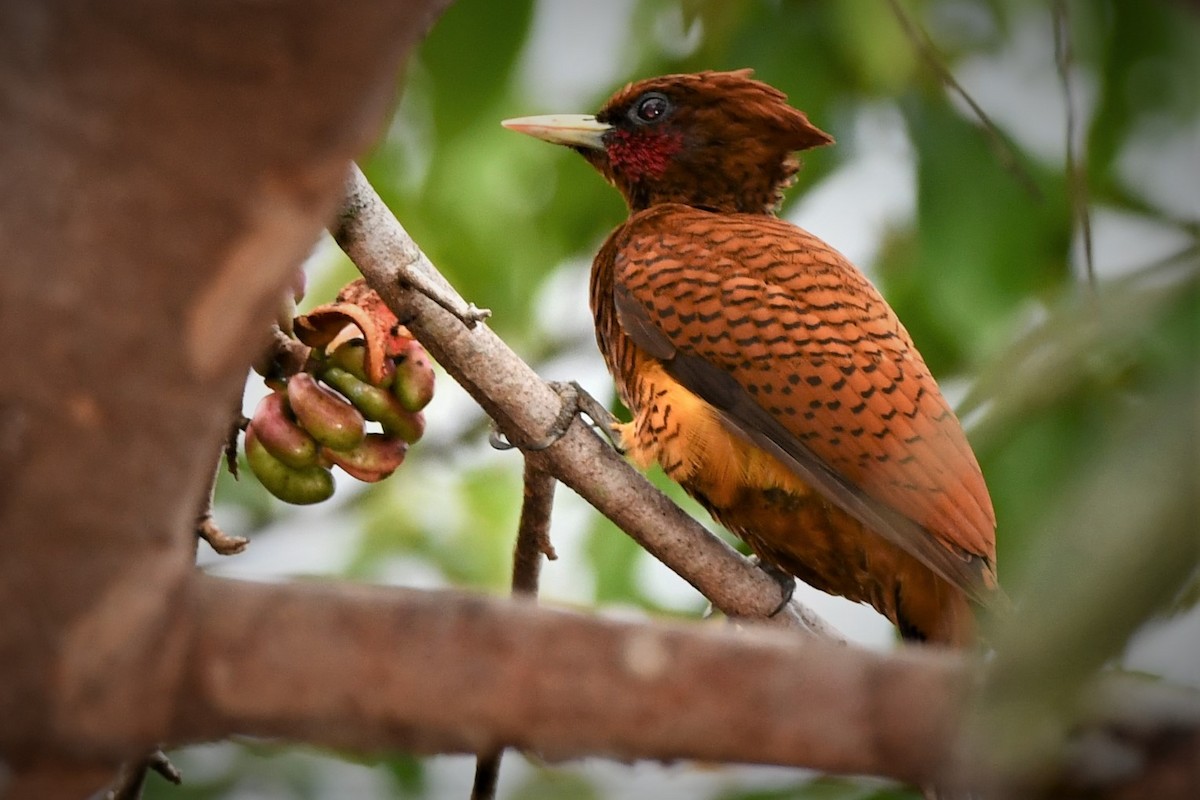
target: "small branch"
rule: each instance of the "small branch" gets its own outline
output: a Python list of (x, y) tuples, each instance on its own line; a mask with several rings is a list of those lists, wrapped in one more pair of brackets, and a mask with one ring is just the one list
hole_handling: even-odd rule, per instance
[(255, 371), (269, 380), (283, 380), (310, 367), (312, 349), (282, 330), (276, 323), (272, 328), (271, 341), (254, 365)]
[[(550, 520), (556, 481), (552, 475), (541, 470), (526, 460), (524, 475), (524, 495), (513, 559), (512, 591), (515, 597), (537, 598), (542, 555), (552, 560), (557, 558), (549, 537)], [(497, 748), (478, 755), (471, 797), (471, 800), (494, 800), (503, 748)]]
[(514, 596), (537, 597), (542, 557), (555, 561), (557, 557), (549, 537), (550, 521), (556, 481), (553, 476), (527, 461), (524, 473), (524, 490), (522, 510), (514, 552), (512, 587)]
[[(553, 426), (563, 404), (560, 396), (483, 324), (470, 329), (447, 308), (468, 309), (383, 203), (359, 169), (353, 165), (347, 184), (347, 194), (334, 236), (371, 285), (443, 367), (470, 393), (512, 442), (539, 441)], [(572, 488), (652, 554), (696, 588), (723, 612), (731, 617), (766, 619), (778, 608), (780, 596), (777, 582), (687, 515), (646, 480), (577, 417), (562, 436), (545, 450), (526, 453), (532, 463)], [(769, 621), (805, 629), (838, 640), (842, 637), (814, 613), (793, 602)], [(443, 297), (438, 302), (413, 289), (408, 276), (419, 272)]]
[(1043, 195), (1033, 178), (1020, 162), (1013, 147), (1008, 139), (984, 110), (955, 78), (925, 30), (913, 20), (898, 0), (887, 0), (889, 6), (905, 34), (917, 51), (944, 84), (965, 102), (979, 121), (994, 152), (1004, 167), (1034, 199), (1041, 200)]
[[(470, 330), (491, 316), (490, 309), (482, 309), (462, 299), (438, 271), (432, 265), (412, 240), (408, 239), (408, 243), (401, 243), (395, 268), (395, 278), (408, 287), (420, 293), (456, 318)], [(332, 231), (335, 240), (345, 251), (346, 245), (340, 236), (365, 215), (373, 213), (371, 197), (348, 194), (341, 209), (337, 225)]]
[(227, 534), (217, 524), (213, 519), (211, 508), (201, 514), (197, 521), (196, 532), (199, 537), (208, 543), (217, 554), (224, 556), (235, 555), (244, 551), (249, 541), (244, 537)]
[(498, 749), (477, 756), (476, 765), (470, 798), (474, 800), (494, 800), (498, 783), (499, 771), (503, 749)]
[(226, 556), (238, 554), (244, 550), (249, 542), (245, 537), (229, 535), (222, 530), (216, 522), (213, 515), (213, 504), (217, 481), (223, 465), (237, 478), (238, 473), (237, 464), (237, 449), (238, 436), (248, 422), (239, 409), (235, 412), (226, 441), (222, 450), (222, 456), (214, 470), (200, 510), (197, 516), (195, 531), (197, 536), (207, 542), (214, 551), (220, 555)]
[[(245, 430), (251, 420), (240, 413), (240, 409), (235, 412), (234, 419), (223, 449), (224, 462), (226, 468), (235, 480), (240, 478), (238, 458), (238, 435)], [(214, 476), (214, 489), (216, 480)]]
[(147, 775), (150, 771), (154, 771), (172, 784), (178, 785), (182, 784), (182, 775), (160, 748), (156, 749), (144, 758), (123, 764), (107, 790), (101, 796), (103, 800), (140, 800)]
[(1066, 169), (1074, 222), (1078, 226), (1083, 245), (1085, 273), (1089, 289), (1094, 294), (1097, 289), (1097, 277), (1095, 272), (1092, 235), (1085, 156), (1082, 161), (1076, 151), (1077, 127), (1075, 100), (1070, 74), (1073, 63), (1072, 37), (1069, 12), (1066, 0), (1054, 0), (1053, 13), (1056, 64), (1066, 108)]

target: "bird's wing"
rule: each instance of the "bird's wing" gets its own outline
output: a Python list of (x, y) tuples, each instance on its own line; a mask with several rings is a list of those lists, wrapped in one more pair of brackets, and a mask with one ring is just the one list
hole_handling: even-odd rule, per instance
[(994, 582), (994, 513), (980, 469), (957, 420), (898, 318), (872, 285), (837, 252), (813, 236), (785, 222), (760, 215), (721, 215), (681, 206), (660, 206), (633, 216), (616, 238), (614, 298), (622, 330), (643, 350), (661, 361), (672, 378), (719, 410), (731, 428), (774, 455), (840, 507), (978, 600), (986, 601)]

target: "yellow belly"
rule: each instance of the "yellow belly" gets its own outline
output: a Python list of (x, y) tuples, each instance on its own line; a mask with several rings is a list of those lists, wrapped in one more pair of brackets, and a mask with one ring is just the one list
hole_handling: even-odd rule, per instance
[(732, 505), (738, 492), (749, 486), (761, 489), (781, 489), (798, 496), (810, 495), (813, 490), (773, 456), (752, 445), (725, 425), (716, 409), (668, 376), (658, 363), (647, 360), (630, 403), (634, 418), (632, 422), (618, 426), (623, 448), (640, 468), (645, 469), (657, 461), (668, 476), (690, 490), (703, 494), (714, 507), (723, 508)]

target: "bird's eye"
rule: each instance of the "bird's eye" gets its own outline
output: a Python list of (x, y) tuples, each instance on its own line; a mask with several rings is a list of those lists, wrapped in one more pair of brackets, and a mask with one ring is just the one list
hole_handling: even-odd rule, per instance
[(634, 121), (641, 124), (654, 123), (665, 117), (670, 110), (670, 102), (664, 95), (657, 93), (649, 93), (638, 100), (632, 110), (632, 117)]

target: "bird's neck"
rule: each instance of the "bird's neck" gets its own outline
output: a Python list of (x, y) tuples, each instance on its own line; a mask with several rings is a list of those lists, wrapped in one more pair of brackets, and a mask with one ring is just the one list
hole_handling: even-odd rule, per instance
[(662, 180), (636, 180), (617, 183), (632, 214), (659, 205), (671, 203), (685, 205), (721, 213), (742, 213), (774, 215), (782, 200), (784, 190), (792, 183), (799, 168), (799, 162), (790, 156), (770, 165), (744, 170), (729, 162), (693, 165), (688, 169), (685, 179), (672, 181), (669, 174)]

